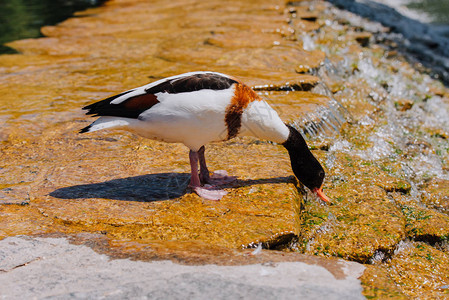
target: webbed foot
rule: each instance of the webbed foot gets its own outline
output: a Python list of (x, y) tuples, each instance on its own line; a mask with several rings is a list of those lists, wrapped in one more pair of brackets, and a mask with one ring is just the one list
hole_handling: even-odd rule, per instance
[(217, 170), (211, 175), (207, 181), (207, 183), (214, 185), (224, 185), (232, 182), (238, 179), (237, 178), (236, 176), (229, 176), (227, 175), (227, 171), (223, 170)]
[(191, 187), (200, 197), (209, 200), (221, 200), (223, 196), (227, 194), (227, 192), (223, 190), (218, 189), (214, 189), (215, 187), (210, 185), (206, 185), (203, 187), (199, 186), (193, 187)]

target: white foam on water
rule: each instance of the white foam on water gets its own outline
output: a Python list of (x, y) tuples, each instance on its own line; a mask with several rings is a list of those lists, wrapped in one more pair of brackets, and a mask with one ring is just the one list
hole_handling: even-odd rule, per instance
[[(423, 11), (415, 18), (411, 18), (403, 15), (402, 12), (406, 12), (410, 15), (411, 11), (406, 8), (404, 1), (397, 0), (393, 1), (387, 0), (327, 0), (327, 1), (352, 12), (358, 15), (358, 16), (334, 8), (333, 11), (336, 15), (347, 19), (353, 26), (360, 26), (366, 30), (374, 33), (377, 40), (394, 42), (399, 50), (408, 56), (419, 61), (431, 69), (434, 76), (449, 82), (449, 26), (445, 25), (436, 25), (425, 22), (426, 15)], [(369, 28), (363, 25), (367, 20), (360, 21), (360, 16), (373, 20), (379, 22), (384, 26), (391, 28), (391, 31), (380, 28)]]
[(417, 156), (412, 158), (412, 159), (408, 165), (411, 169), (413, 171), (414, 175), (417, 179), (424, 180), (431, 177), (435, 177), (441, 179), (449, 180), (449, 177), (443, 169), (443, 165), (439, 157), (433, 154), (420, 154)]
[(303, 45), (303, 49), (307, 51), (312, 51), (316, 49), (316, 45), (312, 38), (309, 34), (303, 34), (302, 37)]

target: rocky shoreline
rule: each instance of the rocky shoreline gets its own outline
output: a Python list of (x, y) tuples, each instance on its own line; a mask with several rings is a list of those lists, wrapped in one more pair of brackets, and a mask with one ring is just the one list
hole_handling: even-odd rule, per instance
[[(0, 100), (7, 108), (2, 116), (0, 182), (0, 237), (5, 241), (16, 235), (68, 238), (75, 244), (81, 242), (110, 257), (140, 260), (172, 260), (179, 263), (224, 265), (230, 262), (302, 261), (317, 265), (316, 256), (333, 266), (336, 257), (361, 263), (367, 268), (361, 278), (366, 297), (444, 297), (449, 292), (449, 255), (448, 176), (449, 144), (448, 122), (449, 91), (443, 84), (418, 71), (397, 52), (374, 43), (373, 35), (389, 29), (341, 11), (322, 1), (299, 1), (292, 3), (281, 1), (213, 2), (181, 1), (147, 4), (144, 0), (107, 1), (105, 6), (88, 10), (56, 26), (43, 27), (45, 38), (17, 41), (9, 44), (23, 54), (0, 56), (1, 87), (4, 97)], [(130, 134), (113, 132), (80, 136), (76, 132), (89, 121), (78, 109), (83, 105), (120, 91), (171, 75), (188, 71), (206, 69), (231, 74), (254, 86), (278, 111), (282, 118), (303, 130), (314, 152), (325, 165), (328, 175), (324, 188), (334, 202), (328, 206), (309, 196), (292, 176), (287, 155), (281, 146), (248, 138), (208, 146), (212, 169), (225, 169), (240, 179), (226, 190), (230, 193), (220, 202), (203, 201), (186, 189), (188, 168), (186, 149), (180, 145), (144, 140)], [(262, 256), (244, 256), (260, 243), (263, 247)]]

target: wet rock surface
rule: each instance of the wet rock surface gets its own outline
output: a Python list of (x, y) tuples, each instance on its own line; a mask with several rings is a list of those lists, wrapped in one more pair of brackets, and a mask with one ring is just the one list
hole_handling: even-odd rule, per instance
[[(332, 256), (362, 263), (368, 266), (362, 278), (365, 297), (445, 297), (448, 291), (448, 167), (449, 90), (439, 82), (417, 71), (398, 54), (372, 43), (376, 34), (384, 30), (381, 26), (365, 21), (351, 14), (344, 15), (323, 1), (300, 1), (288, 6), (282, 1), (208, 2), (184, 1), (148, 3), (142, 0), (108, 1), (103, 7), (88, 10), (56, 26), (43, 27), (45, 38), (17, 41), (9, 44), (23, 54), (0, 56), (2, 104), (5, 108), (0, 116), (0, 148), (2, 160), (0, 167), (0, 237), (6, 241), (17, 235), (58, 235), (112, 257), (145, 260), (165, 259), (188, 264), (240, 264), (291, 261), (304, 261), (310, 255), (316, 256), (315, 264), (335, 265)], [(292, 175), (287, 153), (281, 146), (249, 138), (242, 138), (207, 146), (207, 154), (211, 170), (224, 169), (239, 179), (225, 188), (229, 193), (219, 202), (202, 200), (186, 188), (189, 178), (188, 149), (181, 145), (145, 140), (125, 132), (114, 131), (81, 135), (76, 132), (92, 121), (81, 114), (80, 107), (113, 94), (168, 76), (189, 71), (206, 69), (231, 74), (252, 86), (277, 110), (282, 118), (303, 130), (314, 153), (327, 169), (325, 192), (334, 201), (329, 205), (322, 204), (308, 194)], [(261, 255), (248, 255), (258, 244), (284, 252), (263, 250)], [(188, 278), (199, 283), (203, 278)]]

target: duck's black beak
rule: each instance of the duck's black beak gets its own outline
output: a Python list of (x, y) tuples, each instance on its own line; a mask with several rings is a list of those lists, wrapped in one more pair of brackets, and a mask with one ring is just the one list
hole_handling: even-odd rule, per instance
[(326, 196), (322, 190), (322, 188), (315, 188), (313, 191), (319, 198), (325, 202), (330, 203), (331, 199)]

